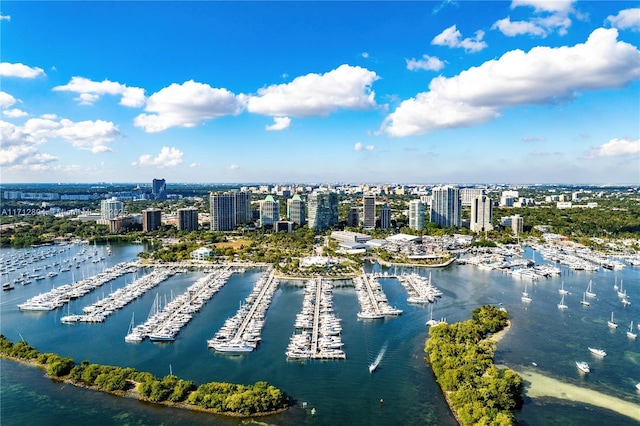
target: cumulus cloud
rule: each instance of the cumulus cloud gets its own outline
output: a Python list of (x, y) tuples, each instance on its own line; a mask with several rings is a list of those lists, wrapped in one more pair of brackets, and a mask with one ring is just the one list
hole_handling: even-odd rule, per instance
[(78, 97), (73, 99), (84, 105), (91, 105), (97, 101), (102, 95), (108, 95), (121, 96), (120, 105), (131, 107), (139, 107), (144, 105), (145, 100), (144, 89), (135, 87), (129, 87), (120, 83), (110, 81), (106, 79), (101, 82), (97, 82), (83, 77), (74, 76), (68, 84), (54, 87), (53, 91), (62, 91), (78, 93)]
[(4, 108), (8, 108), (16, 103), (16, 99), (11, 95), (3, 91), (0, 91), (0, 107)]
[(30, 67), (21, 63), (14, 63), (2, 62), (0, 65), (0, 76), (4, 77), (8, 77), (25, 78), (30, 79), (45, 75), (43, 69), (36, 67)]
[(7, 109), (2, 111), (2, 115), (11, 118), (17, 118), (24, 117), (28, 115), (27, 113), (19, 109), (14, 108), (12, 109)]
[(0, 21), (4, 20), (9, 21), (11, 20), (11, 16), (7, 15), (0, 15)]
[(357, 142), (356, 144), (355, 142), (354, 149), (356, 151), (361, 151), (363, 150), (372, 151), (376, 148), (375, 147), (374, 145), (370, 145), (364, 146), (361, 142)]
[(622, 10), (615, 16), (612, 15), (608, 16), (605, 20), (612, 26), (619, 29), (624, 30), (628, 29), (634, 31), (640, 31), (640, 8), (632, 8), (628, 9)]
[(640, 139), (636, 140), (632, 140), (627, 138), (620, 139), (614, 138), (600, 146), (592, 149), (589, 153), (588, 158), (615, 157), (629, 155), (636, 155), (640, 154)]
[(7, 167), (47, 164), (58, 160), (58, 158), (49, 154), (40, 152), (34, 145), (14, 145), (0, 148), (0, 166)]
[(177, 166), (182, 163), (184, 153), (180, 150), (174, 147), (162, 147), (161, 151), (155, 158), (150, 154), (145, 154), (140, 156), (138, 161), (132, 163), (133, 166), (150, 167), (164, 168)]
[(236, 95), (224, 88), (214, 88), (208, 85), (190, 80), (180, 84), (173, 84), (160, 90), (149, 97), (145, 109), (149, 114), (140, 114), (134, 120), (134, 125), (142, 128), (148, 133), (160, 132), (172, 127), (194, 127), (203, 121), (230, 115), (238, 115), (244, 107), (245, 95)]
[(482, 50), (487, 47), (487, 44), (482, 40), (484, 36), (484, 32), (480, 30), (476, 31), (474, 38), (468, 38), (462, 39), (462, 35), (455, 25), (445, 29), (442, 33), (441, 33), (433, 38), (430, 44), (437, 45), (447, 46), (451, 48), (464, 48), (466, 52), (476, 52)]
[(324, 74), (311, 73), (303, 76), (299, 76), (289, 83), (269, 86), (258, 90), (258, 95), (249, 97), (247, 106), (248, 112), (274, 116), (292, 116), (296, 117), (325, 116), (338, 109), (368, 109), (376, 107), (375, 94), (371, 89), (372, 83), (379, 79), (375, 72), (356, 66), (352, 66), (344, 64), (335, 69)]
[(274, 131), (283, 130), (289, 128), (291, 124), (291, 119), (288, 117), (274, 117), (274, 123), (265, 127), (266, 131)]
[(573, 6), (574, 0), (549, 1), (547, 0), (513, 0), (511, 6), (512, 9), (521, 6), (526, 6), (533, 7), (535, 12), (538, 16), (534, 17), (527, 21), (512, 21), (509, 16), (499, 20), (493, 24), (492, 29), (498, 29), (505, 35), (511, 37), (528, 34), (534, 36), (545, 37), (556, 30), (561, 35), (565, 35), (572, 23), (569, 17), (570, 13), (575, 13)]
[(416, 60), (415, 58), (410, 59), (405, 59), (407, 64), (407, 69), (412, 71), (419, 70), (424, 70), (439, 71), (444, 67), (444, 63), (439, 58), (430, 56), (425, 54), (421, 59)]
[(422, 134), (435, 129), (463, 127), (485, 122), (500, 116), (501, 108), (532, 104), (552, 104), (569, 101), (577, 96), (579, 91), (621, 87), (640, 77), (640, 51), (633, 45), (617, 40), (618, 30), (601, 28), (594, 30), (585, 43), (554, 48), (546, 47), (536, 47), (527, 52), (515, 50), (506, 53), (498, 59), (488, 61), (477, 67), (473, 67), (451, 78), (437, 77), (430, 82), (428, 92), (419, 93), (416, 97), (403, 101), (396, 110), (385, 118), (381, 129), (393, 136), (405, 136)]
[(511, 6), (512, 9), (521, 6), (529, 6), (534, 8), (536, 12), (544, 12), (567, 13), (571, 12), (573, 9), (573, 4), (577, 0), (513, 0)]
[(226, 167), (227, 170), (236, 170), (240, 168), (241, 167), (235, 164), (232, 164)]

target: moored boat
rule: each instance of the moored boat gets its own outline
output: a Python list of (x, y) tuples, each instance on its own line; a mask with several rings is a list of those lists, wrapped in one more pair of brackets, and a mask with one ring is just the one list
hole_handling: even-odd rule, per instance
[(607, 355), (605, 351), (604, 350), (590, 347), (588, 347), (589, 351), (593, 354), (599, 356), (604, 357)]
[(577, 362), (576, 360), (576, 366), (581, 372), (588, 373), (590, 372), (590, 368), (587, 362)]

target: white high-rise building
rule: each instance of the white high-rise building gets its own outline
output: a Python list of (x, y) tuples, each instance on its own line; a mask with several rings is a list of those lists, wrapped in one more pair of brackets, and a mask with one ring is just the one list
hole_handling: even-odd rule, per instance
[(462, 188), (460, 190), (461, 206), (471, 206), (476, 197), (484, 195), (485, 190), (480, 188)]
[(470, 229), (475, 232), (481, 232), (493, 230), (492, 223), (492, 200), (485, 195), (480, 195), (473, 199), (471, 206), (471, 210)]
[(375, 195), (371, 194), (365, 194), (363, 197), (363, 227), (371, 229), (375, 228), (376, 220), (376, 216)]
[(454, 227), (457, 228), (461, 227), (461, 202), (459, 194), (459, 189), (451, 186), (441, 186), (432, 188), (432, 196), (430, 214), (430, 221), (444, 228)]
[(268, 195), (264, 200), (260, 201), (260, 226), (263, 227), (268, 226), (272, 226), (275, 222), (279, 221), (279, 202), (274, 199), (272, 195)]
[(101, 201), (101, 220), (107, 220), (114, 219), (121, 216), (125, 215), (123, 201), (118, 201), (115, 197), (110, 199)]
[(301, 198), (297, 193), (291, 199), (287, 200), (287, 213), (288, 219), (296, 224), (301, 225), (305, 224), (306, 220), (305, 204)]
[(409, 228), (412, 229), (419, 230), (424, 229), (425, 225), (425, 204), (418, 200), (411, 200), (409, 203)]

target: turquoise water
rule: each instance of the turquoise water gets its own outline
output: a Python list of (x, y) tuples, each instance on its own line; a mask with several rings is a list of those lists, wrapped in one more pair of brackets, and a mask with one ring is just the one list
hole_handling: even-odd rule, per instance
[[(256, 352), (239, 356), (224, 356), (207, 349), (206, 342), (236, 310), (262, 272), (251, 270), (233, 277), (182, 330), (175, 342), (128, 344), (123, 341), (133, 313), (137, 322), (145, 320), (156, 293), (167, 299), (185, 289), (203, 274), (198, 272), (176, 275), (99, 324), (62, 324), (58, 321), (68, 309), (41, 313), (20, 313), (16, 305), (29, 297), (69, 281), (69, 277), (60, 275), (0, 294), (1, 332), (14, 342), (22, 337), (39, 350), (103, 364), (129, 366), (161, 376), (172, 373), (199, 383), (211, 381), (246, 383), (265, 380), (284, 390), (297, 404), (284, 414), (257, 419), (268, 424), (291, 425), (309, 424), (320, 425), (350, 424), (357, 425), (451, 425), (455, 423), (424, 359), (423, 347), (429, 331), (424, 325), (429, 316), (429, 308), (406, 304), (406, 290), (394, 279), (380, 280), (391, 305), (405, 310), (402, 316), (381, 321), (357, 321), (358, 302), (352, 287), (337, 285), (334, 291), (334, 310), (343, 320), (343, 338), (346, 361), (289, 362), (284, 355), (302, 299), (301, 282), (282, 282), (267, 313), (261, 344)], [(579, 274), (563, 269), (563, 275), (527, 286), (534, 302), (525, 306), (519, 299), (525, 283), (500, 273), (480, 271), (471, 266), (453, 265), (445, 270), (432, 270), (434, 284), (445, 293), (433, 309), (435, 318), (445, 317), (450, 322), (467, 319), (472, 309), (483, 303), (501, 304), (509, 311), (514, 325), (496, 351), (497, 362), (517, 368), (530, 368), (535, 361), (537, 373), (640, 404), (640, 398), (633, 385), (640, 381), (640, 342), (628, 340), (624, 332), (630, 321), (640, 322), (640, 275), (637, 269)], [(121, 425), (190, 424), (238, 424), (244, 421), (167, 408), (80, 389), (45, 379), (42, 371), (3, 360), (1, 372), (2, 388), (0, 420), (3, 425), (51, 425), (74, 422)], [(518, 417), (521, 424), (638, 424), (627, 416), (584, 404), (548, 398), (527, 399)], [(131, 273), (71, 303), (70, 312), (76, 311), (135, 278)], [(113, 246), (113, 255), (106, 258), (108, 264), (134, 258), (141, 245)], [(612, 286), (623, 277), (632, 305), (623, 308)], [(590, 278), (597, 296), (586, 309), (578, 303)], [(564, 312), (558, 311), (560, 281), (573, 293), (564, 299), (570, 309)], [(385, 345), (387, 350), (375, 374), (368, 373), (368, 365)], [(580, 376), (573, 362), (584, 359), (592, 365), (592, 374)], [(609, 355), (600, 361), (590, 357), (587, 346), (603, 347)], [(104, 265), (84, 264), (75, 274), (95, 272)], [(612, 332), (606, 325), (612, 310), (620, 327)], [(310, 415), (310, 407), (316, 408), (315, 416)]]

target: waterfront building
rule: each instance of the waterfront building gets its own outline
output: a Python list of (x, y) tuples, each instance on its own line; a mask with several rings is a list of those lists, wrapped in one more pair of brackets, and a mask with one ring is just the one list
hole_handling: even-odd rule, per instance
[(202, 247), (197, 249), (190, 253), (190, 257), (195, 260), (206, 260), (211, 257), (212, 251), (211, 249), (204, 247)]
[(336, 193), (325, 191), (317, 191), (308, 195), (307, 201), (308, 213), (308, 224), (309, 228), (321, 230), (329, 228), (338, 223), (338, 197)]
[(244, 224), (252, 222), (251, 201), (251, 191), (234, 191), (233, 194), (235, 206), (235, 223), (234, 227), (238, 225)]
[(478, 197), (484, 195), (485, 190), (481, 188), (462, 188), (460, 190), (461, 206), (472, 206), (473, 201)]
[(515, 235), (523, 232), (523, 217), (517, 215), (512, 216), (502, 217), (500, 222), (501, 226), (507, 228), (511, 228)]
[(409, 201), (409, 229), (422, 230), (425, 226), (425, 204), (418, 199)]
[(227, 231), (234, 230), (236, 226), (235, 201), (235, 197), (233, 193), (226, 192), (224, 193), (210, 193), (210, 200), (211, 231)]
[(450, 186), (439, 186), (432, 189), (432, 194), (430, 214), (430, 221), (444, 228), (454, 227), (458, 229), (461, 225), (461, 202), (458, 188)]
[(279, 202), (275, 200), (272, 195), (268, 195), (264, 200), (260, 201), (260, 227), (270, 226), (271, 228), (275, 222), (279, 221)]
[(134, 218), (131, 216), (122, 216), (115, 218), (111, 219), (108, 221), (110, 233), (117, 233), (121, 229), (130, 226), (134, 222)]
[(386, 230), (391, 228), (391, 210), (386, 203), (382, 206), (380, 213), (380, 227), (382, 230)]
[(331, 231), (331, 237), (339, 242), (352, 242), (363, 243), (371, 240), (373, 238), (369, 235), (365, 234), (356, 232), (346, 231)]
[(104, 222), (124, 215), (124, 205), (122, 201), (120, 201), (115, 198), (110, 199), (101, 201), (101, 218)]
[(167, 200), (166, 183), (165, 179), (153, 179), (152, 184), (152, 195), (154, 199), (159, 200)]
[(159, 229), (161, 225), (161, 209), (152, 208), (148, 209), (142, 211), (142, 230), (145, 232), (153, 231)]
[(351, 207), (348, 213), (347, 220), (347, 226), (350, 227), (358, 227), (359, 225), (359, 212), (357, 207)]
[(471, 210), (470, 229), (475, 232), (483, 232), (492, 230), (492, 202), (490, 198), (485, 195), (480, 195), (474, 199), (471, 205)]
[(193, 207), (188, 208), (184, 208), (178, 209), (177, 214), (177, 229), (183, 231), (193, 231), (198, 230), (198, 210)]
[(375, 203), (376, 199), (374, 194), (365, 194), (363, 197), (363, 227), (366, 229), (371, 229), (375, 228), (376, 220), (376, 208)]
[(304, 202), (298, 194), (297, 194), (290, 198), (287, 202), (287, 216), (289, 220), (296, 224), (300, 225), (304, 225), (306, 222), (306, 217), (305, 206)]

